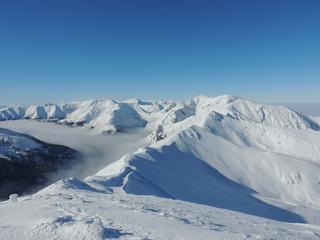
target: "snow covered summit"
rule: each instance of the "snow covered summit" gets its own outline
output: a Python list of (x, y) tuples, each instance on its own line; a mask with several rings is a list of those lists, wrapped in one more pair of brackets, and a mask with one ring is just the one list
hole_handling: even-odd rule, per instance
[[(135, 99), (131, 99), (122, 101), (118, 100), (98, 99), (60, 104), (47, 104), (43, 106), (0, 106), (0, 120), (32, 119), (56, 121), (57, 123), (75, 126), (81, 126), (103, 132), (121, 132), (136, 128), (152, 128), (157, 129), (158, 124), (167, 130), (178, 127), (184, 127), (199, 121), (203, 122), (207, 116), (215, 112), (239, 120), (276, 127), (285, 128), (320, 130), (319, 123), (315, 120), (292, 111), (284, 107), (267, 105), (255, 103), (235, 96), (224, 95), (219, 97), (214, 97), (198, 96), (190, 100), (184, 101), (144, 101)], [(182, 122), (184, 124), (174, 124)]]
[[(225, 95), (218, 97), (199, 96), (186, 101), (145, 101), (133, 99), (124, 101), (101, 99), (54, 105), (36, 106), (1, 106), (0, 113), (0, 120), (21, 119), (38, 119), (87, 129), (115, 137), (118, 132), (128, 136), (137, 130), (142, 131), (139, 141), (144, 142), (135, 151), (129, 152), (84, 180), (73, 178), (62, 180), (44, 189), (32, 196), (21, 198), (15, 206), (7, 202), (0, 205), (0, 209), (6, 217), (5, 222), (0, 222), (0, 226), (9, 225), (0, 235), (6, 237), (14, 232), (15, 227), (21, 226), (17, 232), (17, 239), (22, 239), (25, 234), (30, 239), (44, 238), (49, 239), (113, 239), (173, 239), (223, 239), (318, 239), (320, 232), (320, 204), (320, 125), (317, 119), (296, 112), (284, 107), (257, 103), (238, 97)], [(21, 211), (19, 223), (14, 223), (14, 209), (32, 208), (37, 205), (42, 206), (37, 212)], [(160, 228), (159, 232), (153, 228), (156, 222)], [(117, 142), (120, 147), (124, 142)], [(36, 216), (42, 216), (39, 221)], [(258, 225), (262, 227), (249, 227)]]

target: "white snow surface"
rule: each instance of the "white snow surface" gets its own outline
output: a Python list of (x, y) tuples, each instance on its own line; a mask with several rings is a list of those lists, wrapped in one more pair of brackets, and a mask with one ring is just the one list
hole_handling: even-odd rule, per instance
[(116, 239), (134, 239), (139, 240), (143, 239), (164, 240), (196, 240), (219, 239), (230, 240), (253, 239), (320, 239), (320, 227), (315, 225), (279, 222), (232, 211), (183, 201), (160, 198), (152, 196), (139, 196), (120, 193), (110, 193), (106, 191), (99, 191), (76, 179), (66, 179), (55, 184), (34, 195), (18, 198), (18, 202), (14, 203), (8, 201), (0, 203), (1, 224), (0, 239), (17, 239), (76, 240), (80, 239), (91, 240)]
[[(0, 239), (41, 239), (320, 239), (320, 128), (318, 119), (295, 112), (284, 107), (267, 105), (253, 102), (242, 98), (227, 95), (213, 98), (201, 96), (183, 102), (165, 101), (147, 102), (133, 99), (124, 101), (99, 99), (81, 102), (33, 107), (23, 106), (3, 107), (0, 111), (0, 119), (5, 120), (26, 118), (47, 120), (56, 118), (59, 123), (93, 129), (99, 133), (107, 133), (126, 132), (133, 129), (143, 129), (143, 133), (137, 141), (143, 142), (136, 150), (125, 153), (117, 160), (82, 181), (75, 178), (64, 179), (33, 195), (19, 198), (17, 203), (6, 202), (0, 203)], [(117, 144), (121, 146), (121, 140)]]
[(24, 154), (25, 152), (33, 149), (42, 148), (42, 146), (37, 142), (32, 137), (12, 131), (7, 129), (1, 128), (0, 129), (0, 157), (2, 157), (11, 160), (10, 156), (20, 156)]
[(262, 104), (254, 103), (242, 98), (226, 95), (213, 98), (205, 96), (199, 96), (187, 101), (178, 102), (170, 101), (144, 101), (136, 99), (131, 99), (122, 101), (118, 100), (102, 99), (98, 99), (59, 104), (47, 104), (43, 106), (0, 106), (0, 120), (34, 119), (47, 120), (51, 119), (63, 124), (82, 126), (89, 128), (95, 128), (102, 132), (107, 132), (124, 131), (134, 128), (142, 128), (160, 118), (159, 124), (166, 124), (179, 122), (189, 118), (198, 117), (203, 118), (214, 111), (224, 115), (228, 115), (234, 119), (250, 121), (256, 123), (262, 123), (269, 126), (299, 129), (315, 128), (319, 129), (319, 126), (310, 118), (297, 113), (284, 107), (278, 106), (271, 106)]

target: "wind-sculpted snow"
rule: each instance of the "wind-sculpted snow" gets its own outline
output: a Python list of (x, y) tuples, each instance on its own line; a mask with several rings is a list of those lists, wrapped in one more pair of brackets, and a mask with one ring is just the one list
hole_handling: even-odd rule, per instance
[[(309, 221), (314, 221), (314, 216), (301, 216), (275, 206), (275, 201), (289, 202), (298, 206), (307, 206), (319, 208), (320, 188), (319, 179), (320, 165), (309, 161), (281, 154), (274, 153), (237, 145), (198, 127), (193, 127), (184, 131), (169, 142), (163, 145), (159, 143), (150, 148), (142, 149), (132, 156), (128, 156), (110, 165), (93, 177), (88, 178), (89, 182), (93, 180), (110, 187), (120, 187), (127, 193), (143, 195), (154, 195), (189, 201), (242, 212), (250, 214), (283, 221), (304, 222), (305, 218)], [(266, 199), (275, 200), (274, 202), (267, 203)], [(294, 207), (290, 206), (291, 212)]]
[(118, 239), (123, 240), (143, 239), (164, 240), (204, 240), (213, 239), (222, 240), (271, 239), (284, 240), (293, 239), (316, 240), (320, 237), (320, 227), (314, 225), (285, 223), (227, 210), (183, 201), (160, 198), (149, 196), (138, 196), (129, 194), (88, 191), (82, 188), (78, 189), (73, 186), (72, 188), (61, 188), (48, 192), (42, 191), (35, 195), (18, 198), (18, 202), (14, 203), (8, 201), (0, 203), (0, 239), (31, 240), (41, 239), (52, 240), (76, 240), (80, 239), (93, 240)]
[(102, 192), (108, 192), (106, 191), (100, 191), (92, 187), (88, 184), (76, 178), (70, 178), (68, 179), (63, 179), (55, 183), (54, 183), (47, 187), (41, 190), (37, 193), (37, 195), (50, 194), (54, 194), (61, 191), (65, 190), (76, 189), (85, 191)]
[[(320, 134), (317, 123), (312, 119), (281, 107), (256, 104), (239, 98), (226, 96), (210, 99), (201, 96), (190, 101), (177, 104), (172, 104), (163, 110), (167, 113), (156, 120), (154, 126), (158, 126), (150, 136), (156, 142), (149, 147), (140, 149), (134, 155), (128, 155), (97, 173), (97, 176), (90, 177), (86, 180), (100, 183), (105, 186), (119, 188), (128, 193), (143, 195), (155, 195), (161, 197), (179, 199), (233, 210), (283, 221), (304, 222), (320, 222), (318, 215), (320, 192)], [(312, 210), (303, 211), (304, 207)]]
[[(42, 106), (0, 106), (0, 120), (9, 120), (25, 118), (43, 120), (35, 126), (50, 126), (42, 121), (53, 121), (59, 124), (82, 127), (83, 129), (61, 126), (51, 123), (55, 130), (50, 133), (71, 130), (81, 130), (96, 135), (84, 140), (84, 134), (69, 138), (72, 131), (66, 133), (61, 141), (70, 142), (81, 150), (83, 145), (95, 146), (93, 152), (103, 152), (101, 161), (90, 161), (98, 166), (107, 165), (94, 175), (82, 180), (83, 175), (61, 180), (30, 196), (18, 198), (18, 202), (0, 202), (0, 239), (145, 239), (319, 239), (320, 235), (320, 173), (320, 133), (319, 120), (282, 107), (255, 103), (235, 96), (222, 96), (214, 98), (199, 96), (187, 101), (160, 101), (150, 102), (133, 99), (124, 101), (100, 99), (62, 104), (49, 104)], [(11, 134), (11, 138), (2, 137), (1, 149), (9, 143), (24, 149), (36, 149), (42, 144), (32, 138), (20, 140), (25, 136), (3, 130), (0, 136)], [(61, 138), (57, 135), (49, 134), (55, 142)], [(94, 143), (105, 141), (109, 139), (110, 145)], [(84, 141), (80, 145), (73, 141)], [(17, 154), (16, 147), (11, 154)]]

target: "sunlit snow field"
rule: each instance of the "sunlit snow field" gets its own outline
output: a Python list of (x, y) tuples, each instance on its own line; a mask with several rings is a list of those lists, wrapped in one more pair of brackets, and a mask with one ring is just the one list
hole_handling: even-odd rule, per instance
[[(119, 107), (120, 116), (109, 110), (109, 101), (90, 101), (80, 105), (73, 119), (68, 116), (69, 122), (83, 122), (81, 113), (99, 110), (99, 114), (86, 125), (73, 127), (50, 122), (33, 120), (10, 120), (0, 122), (0, 127), (31, 135), (45, 142), (68, 146), (82, 153), (84, 160), (68, 169), (64, 168), (49, 176), (53, 184), (34, 194), (20, 197), (17, 202), (5, 201), (0, 203), (0, 235), (0, 239), (54, 239), (112, 239), (241, 239), (319, 239), (320, 234), (319, 221), (319, 165), (320, 141), (318, 118), (304, 116), (282, 107), (261, 104), (231, 96), (222, 96), (215, 98), (200, 96), (190, 101), (179, 103), (148, 103), (141, 101), (129, 101), (124, 104), (111, 102)], [(126, 125), (130, 119), (140, 122), (147, 120), (147, 124), (136, 128)], [(121, 121), (120, 132), (102, 133)], [(293, 110), (311, 110), (305, 107), (298, 109), (294, 106), (288, 106)], [(316, 108), (311, 115), (319, 116)]]

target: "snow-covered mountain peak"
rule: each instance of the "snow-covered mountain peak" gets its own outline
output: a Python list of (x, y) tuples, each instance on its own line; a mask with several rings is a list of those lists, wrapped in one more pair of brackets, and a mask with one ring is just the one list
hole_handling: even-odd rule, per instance
[(180, 129), (185, 129), (195, 124), (200, 126), (204, 124), (209, 117), (214, 113), (218, 113), (238, 121), (247, 121), (256, 124), (270, 126), (281, 128), (308, 129), (316, 130), (320, 129), (318, 122), (306, 116), (297, 113), (284, 107), (256, 103), (243, 98), (229, 95), (225, 95), (216, 97), (210, 97), (201, 95), (185, 101), (146, 101), (138, 99), (118, 100), (120, 99), (103, 99), (103, 98), (60, 104), (47, 104), (43, 106), (2, 106), (0, 110), (0, 120), (28, 119), (55, 120), (59, 123), (75, 126), (81, 126), (92, 129), (94, 128), (99, 132), (118, 132), (125, 131), (136, 128), (145, 128), (152, 132), (160, 130), (169, 133), (176, 132)]
[[(151, 113), (159, 117), (148, 123), (154, 130), (150, 136), (155, 143), (146, 148), (142, 148), (135, 153), (124, 157), (103, 169), (94, 177), (88, 178), (87, 181), (99, 182), (105, 186), (112, 187), (120, 187), (124, 192), (145, 195), (156, 195), (162, 197), (176, 198), (216, 206), (227, 206), (234, 210), (271, 218), (279, 219), (279, 214), (286, 219), (292, 219), (296, 222), (296, 217), (276, 208), (269, 212), (270, 207), (252, 197), (250, 192), (255, 191), (265, 198), (269, 198), (302, 205), (319, 206), (317, 202), (319, 185), (318, 180), (320, 146), (316, 143), (320, 140), (320, 136), (318, 131), (319, 125), (312, 119), (283, 107), (256, 103), (239, 97), (224, 96), (215, 98), (200, 96), (187, 101), (172, 102), (162, 110)], [(251, 201), (259, 211), (252, 212), (246, 206)], [(248, 188), (239, 191), (237, 183)], [(237, 205), (232, 201), (237, 198)]]
[(199, 95), (193, 98), (194, 101), (198, 103), (201, 102), (205, 102), (213, 104), (229, 104), (239, 99), (244, 99), (242, 98), (237, 96), (231, 95), (225, 94), (227, 95), (223, 95), (214, 97), (203, 95)]
[[(219, 128), (221, 120), (226, 120), (230, 122), (230, 126), (252, 125), (253, 127), (262, 128), (271, 127), (277, 129), (295, 129), (316, 130), (320, 129), (319, 124), (311, 118), (295, 112), (285, 107), (269, 105), (253, 102), (246, 99), (227, 95), (223, 96), (217, 97), (198, 96), (188, 101), (174, 102), (170, 104), (159, 114), (157, 114), (158, 117), (154, 125), (153, 131), (150, 137), (154, 142), (176, 134), (195, 125), (201, 127), (207, 127), (213, 129)], [(219, 120), (218, 122), (212, 120)]]
[[(264, 230), (257, 235), (235, 235), (233, 239), (319, 239), (319, 226), (303, 225), (302, 223), (319, 225), (320, 171), (320, 128), (316, 118), (308, 117), (283, 107), (258, 103), (239, 97), (225, 95), (218, 97), (198, 96), (186, 101), (145, 101), (137, 99), (121, 100), (97, 99), (60, 104), (50, 104), (42, 106), (1, 106), (0, 111), (0, 119), (5, 120), (26, 118), (48, 120), (63, 124), (97, 130), (99, 132), (125, 132), (111, 137), (115, 144), (106, 148), (113, 157), (111, 161), (94, 169), (97, 173), (82, 180), (74, 178), (64, 179), (29, 197), (19, 199), (18, 204), (7, 202), (0, 206), (5, 220), (0, 225), (4, 226), (0, 236), (9, 236), (24, 223), (24, 228), (19, 239), (24, 239), (26, 231), (36, 238), (57, 239), (77, 239), (84, 236), (91, 236), (87, 239), (103, 239), (110, 238), (129, 239), (134, 235), (138, 239), (172, 239), (172, 233), (165, 238), (152, 237), (143, 233), (148, 221), (144, 221), (141, 229), (137, 221), (156, 216), (156, 220), (149, 225), (152, 230), (155, 223), (166, 222), (171, 226), (174, 218), (178, 218), (189, 232), (193, 227), (206, 225), (204, 229), (214, 233), (213, 237), (200, 237), (199, 233), (192, 235), (178, 236), (177, 239), (215, 239), (216, 229), (226, 231), (227, 235), (221, 235), (221, 239), (232, 239), (229, 233), (234, 233), (234, 229), (229, 230), (231, 220), (237, 227), (244, 226), (238, 222), (244, 220), (256, 231)], [(118, 156), (113, 148), (122, 148), (125, 144), (120, 140), (116, 140), (118, 136), (141, 142), (128, 151), (123, 151)], [(21, 136), (0, 129), (0, 141), (18, 146), (17, 142), (11, 141)], [(218, 212), (225, 221), (223, 225), (217, 224), (215, 218)], [(16, 222), (15, 217), (25, 211), (24, 221)], [(265, 232), (272, 224), (274, 235), (266, 235)], [(200, 215), (189, 210), (194, 209), (202, 209)], [(1, 160), (11, 162), (11, 158), (6, 155)], [(109, 227), (115, 228), (119, 230), (115, 236)], [(37, 212), (29, 210), (28, 206), (36, 206)], [(125, 227), (129, 235), (120, 234)], [(17, 147), (11, 148), (13, 153), (17, 152)], [(14, 228), (7, 228), (8, 221)], [(255, 226), (261, 220), (261, 228)], [(296, 230), (298, 225), (304, 231)], [(289, 226), (294, 230), (287, 232)], [(133, 217), (138, 213), (141, 218)], [(103, 138), (108, 136), (99, 136), (99, 140)], [(35, 159), (33, 154), (30, 161)], [(279, 221), (295, 223), (281, 223)]]
[(308, 129), (318, 130), (320, 129), (317, 123), (310, 118), (301, 114), (295, 112), (285, 107), (279, 106), (270, 105), (258, 103), (243, 98), (227, 95), (213, 98), (207, 97), (203, 97), (197, 98), (196, 110), (196, 114), (209, 115), (213, 112), (219, 113), (225, 116), (229, 116), (235, 120), (248, 121), (257, 124), (261, 124), (281, 128)]

